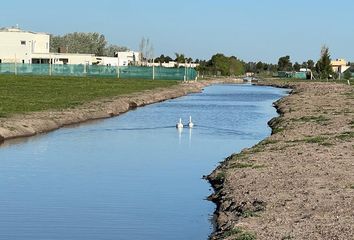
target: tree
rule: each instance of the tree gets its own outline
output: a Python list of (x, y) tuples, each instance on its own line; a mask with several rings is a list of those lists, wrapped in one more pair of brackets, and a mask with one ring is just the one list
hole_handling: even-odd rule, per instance
[(243, 75), (245, 72), (243, 63), (235, 57), (233, 55), (229, 60), (229, 71), (228, 75), (235, 75), (233, 76), (239, 75)]
[(299, 70), (300, 72), (301, 65), (297, 62), (295, 62), (294, 66), (293, 64), (293, 69), (298, 72)]
[(175, 59), (176, 62), (179, 63), (185, 63), (186, 59), (184, 54), (175, 53), (176, 58)]
[(257, 71), (256, 67), (256, 63), (252, 62), (247, 62), (249, 63), (244, 63), (244, 67), (246, 72), (255, 72)]
[(292, 71), (292, 64), (290, 60), (290, 56), (286, 55), (288, 56), (281, 57), (279, 58), (278, 65), (278, 70), (281, 71)]
[(154, 62), (157, 63), (164, 63), (165, 62), (165, 58), (164, 54), (161, 54), (160, 56), (154, 59)]
[(224, 76), (228, 75), (229, 71), (229, 67), (228, 58), (226, 57), (222, 54), (218, 53), (218, 54), (213, 55), (211, 59), (212, 67), (216, 75), (220, 74)]
[(72, 33), (69, 33), (62, 36), (58, 36), (50, 35), (50, 52), (58, 52), (59, 48), (64, 48), (66, 52), (77, 53), (89, 54), (93, 54), (101, 56), (107, 56), (114, 57), (114, 53), (120, 51), (128, 51), (129, 48), (116, 45), (111, 45), (113, 44), (107, 46), (107, 42), (104, 35), (97, 33), (88, 33), (76, 32)]
[(153, 59), (154, 57), (154, 49), (153, 45), (150, 40), (149, 38), (142, 37), (141, 41), (139, 45), (140, 57), (141, 57), (140, 61), (146, 65), (148, 61)]
[(264, 66), (264, 64), (260, 61), (256, 64), (256, 69), (258, 73), (260, 71), (263, 70)]
[(327, 46), (323, 46), (321, 50), (321, 56), (316, 65), (316, 71), (321, 79), (327, 79), (331, 77), (329, 76), (333, 76), (333, 70), (331, 64), (331, 60), (330, 56), (329, 49)]
[(65, 48), (69, 52), (74, 53), (93, 54), (103, 56), (107, 42), (105, 39), (104, 35), (97, 33), (91, 33), (73, 32), (75, 33), (70, 33), (63, 36), (51, 36), (51, 51), (56, 52), (60, 48)]
[(218, 54), (213, 55), (210, 61), (211, 65), (210, 67), (213, 71), (215, 75), (219, 73), (224, 76), (237, 75), (239, 75), (244, 74), (245, 70), (244, 69), (243, 63), (235, 57), (234, 56), (230, 57), (227, 57), (220, 53)]
[(165, 62), (168, 63), (174, 60), (169, 56), (166, 56), (165, 58)]
[(311, 70), (314, 70), (315, 68), (315, 64), (313, 60), (309, 59), (307, 62), (307, 68)]
[(345, 80), (346, 79), (348, 80), (352, 78), (352, 74), (350, 70), (351, 69), (349, 69), (345, 71), (343, 76)]
[(130, 50), (126, 47), (122, 47), (117, 45), (110, 44), (112, 45), (109, 45), (109, 46), (105, 48), (104, 52), (104, 56), (113, 57), (115, 57), (117, 51), (118, 52), (125, 52)]

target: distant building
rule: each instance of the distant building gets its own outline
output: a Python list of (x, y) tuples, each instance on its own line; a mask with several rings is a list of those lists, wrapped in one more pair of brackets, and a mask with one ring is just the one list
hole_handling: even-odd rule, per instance
[(132, 51), (124, 52), (118, 52), (115, 57), (96, 56), (93, 54), (84, 54), (68, 53), (66, 49), (61, 48), (57, 53), (50, 53), (50, 35), (46, 33), (38, 33), (22, 30), (16, 27), (10, 28), (0, 28), (0, 63), (15, 63), (38, 64), (58, 64), (95, 65), (118, 66), (139, 65), (140, 53)]
[(351, 67), (349, 66), (347, 61), (343, 59), (337, 59), (333, 61), (331, 61), (331, 65), (334, 72), (337, 73), (341, 74), (343, 73)]
[(137, 65), (141, 64), (140, 63), (140, 58), (141, 60), (140, 54), (141, 56), (140, 52), (131, 51), (127, 51), (125, 52), (117, 52), (115, 55), (116, 59), (117, 57), (119, 62), (119, 66)]

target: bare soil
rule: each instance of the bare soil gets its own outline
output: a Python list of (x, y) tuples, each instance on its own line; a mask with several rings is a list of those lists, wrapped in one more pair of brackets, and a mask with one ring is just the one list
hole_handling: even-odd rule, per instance
[(208, 178), (216, 192), (209, 198), (217, 204), (217, 209), (215, 214), (216, 222), (216, 230), (211, 239), (333, 239), (354, 239), (354, 88), (343, 84), (329, 83), (296, 83), (286, 84), (278, 82), (264, 84), (292, 88), (294, 92), (275, 104), (281, 116), (269, 122), (274, 134), (252, 148), (243, 150), (240, 154), (233, 155), (226, 159)]

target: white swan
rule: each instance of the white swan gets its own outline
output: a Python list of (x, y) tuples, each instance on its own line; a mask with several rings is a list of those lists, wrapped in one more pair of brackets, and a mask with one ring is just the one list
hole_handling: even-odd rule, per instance
[(188, 126), (190, 127), (188, 128), (193, 128), (194, 127), (194, 123), (192, 122), (192, 118), (190, 115)]
[(183, 126), (181, 118), (180, 118), (178, 123), (176, 124), (176, 128), (181, 129), (183, 128)]

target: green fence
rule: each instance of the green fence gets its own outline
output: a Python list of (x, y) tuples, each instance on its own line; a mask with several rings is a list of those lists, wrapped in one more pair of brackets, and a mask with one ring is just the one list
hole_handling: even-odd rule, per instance
[(109, 66), (87, 65), (66, 65), (32, 64), (28, 64), (0, 63), (0, 74), (32, 75), (68, 76), (110, 77), (117, 78), (149, 79), (168, 80), (195, 80), (197, 76), (196, 70), (192, 68), (175, 68), (153, 67), (141, 67), (135, 66), (115, 67)]
[(286, 78), (303, 79), (307, 79), (307, 72), (292, 72), (282, 71), (278, 71), (278, 72), (277, 76), (281, 78)]

